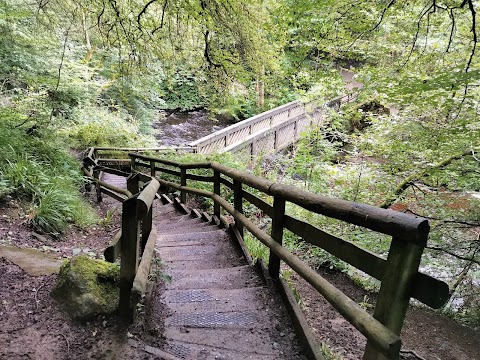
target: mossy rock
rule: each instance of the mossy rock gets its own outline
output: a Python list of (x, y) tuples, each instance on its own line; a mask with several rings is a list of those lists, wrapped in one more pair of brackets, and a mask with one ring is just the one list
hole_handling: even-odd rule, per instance
[(116, 311), (118, 306), (119, 296), (118, 280), (119, 278), (119, 269), (118, 265), (110, 263), (100, 260), (96, 260), (84, 255), (80, 255), (73, 258), (63, 264), (60, 270), (57, 282), (51, 294), (53, 298), (57, 300), (64, 309), (72, 318), (80, 320), (87, 320), (101, 314), (110, 314)]

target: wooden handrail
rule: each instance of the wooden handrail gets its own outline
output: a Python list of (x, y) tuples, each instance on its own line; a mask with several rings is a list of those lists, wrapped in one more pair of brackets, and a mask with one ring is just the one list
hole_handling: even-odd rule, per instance
[[(426, 219), (358, 203), (325, 197), (307, 192), (294, 187), (272, 182), (238, 170), (232, 169), (218, 163), (194, 163), (184, 164), (173, 161), (160, 159), (140, 154), (130, 153), (131, 165), (157, 169), (180, 178), (180, 184), (162, 179), (157, 179), (161, 185), (180, 191), (184, 203), (187, 193), (209, 198), (214, 201), (214, 214), (220, 216), (220, 208), (233, 215), (237, 229), (245, 228), (269, 248), (271, 252), (269, 270), (274, 279), (278, 274), (280, 258), (310, 283), (350, 322), (369, 339), (364, 359), (377, 359), (378, 351), (390, 359), (395, 359), (398, 355), (400, 344), (398, 336), (403, 323), (410, 297), (415, 297), (430, 306), (437, 308), (443, 305), (448, 299), (448, 287), (445, 283), (418, 272), (420, 258), (427, 241), (429, 227)], [(311, 243), (325, 249), (334, 255), (382, 281), (374, 316), (370, 316), (340, 291), (331, 285), (324, 279), (281, 245), (283, 228), (287, 228)], [(286, 201), (293, 203), (307, 210), (393, 236), (389, 254), (386, 260), (353, 244), (329, 234), (309, 224), (285, 214), (284, 205)], [(268, 235), (253, 224), (242, 212), (242, 200), (247, 200), (272, 218), (272, 234)], [(187, 169), (213, 169), (213, 176), (193, 176), (194, 180), (214, 182), (214, 192), (187, 187), (187, 179), (192, 178)], [(242, 188), (242, 183), (274, 198), (273, 206)], [(220, 188), (222, 184), (234, 191), (234, 206), (220, 196)], [(179, 171), (156, 167), (156, 163), (176, 167)]]
[(260, 229), (244, 215), (238, 211), (224, 199), (220, 196), (204, 190), (181, 186), (175, 183), (160, 179), (158, 179), (161, 185), (192, 194), (210, 198), (231, 214), (238, 221), (244, 226), (259, 240), (268, 247), (280, 258), (284, 261), (303, 278), (313, 286), (351, 323), (363, 334), (369, 339), (373, 339), (376, 346), (386, 355), (391, 357), (393, 353), (400, 351), (400, 338), (372, 317), (364, 310), (341, 291), (337, 289), (296, 256), (291, 253)]

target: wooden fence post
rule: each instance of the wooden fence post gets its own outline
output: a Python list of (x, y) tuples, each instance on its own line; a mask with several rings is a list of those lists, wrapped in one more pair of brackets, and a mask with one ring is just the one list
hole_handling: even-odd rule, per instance
[[(186, 169), (182, 167), (181, 170), (181, 186), (186, 186), (187, 182), (186, 175)], [(187, 194), (185, 191), (181, 191), (181, 198), (180, 198), (182, 203), (185, 204), (186, 204)]]
[[(283, 240), (284, 219), (285, 211), (285, 200), (279, 197), (275, 197), (274, 200), (273, 206), (272, 225), (271, 236), (275, 241), (281, 245)], [(280, 267), (280, 258), (270, 249), (269, 260), (269, 266), (268, 268), (270, 276), (274, 279), (278, 279), (279, 275)]]
[[(233, 180), (234, 203), (234, 209), (243, 214), (243, 195), (242, 184), (241, 182), (237, 180)], [(244, 226), (239, 223), (237, 221), (235, 225), (238, 230), (242, 238), (243, 238), (244, 234)]]
[(155, 167), (156, 163), (154, 161), (150, 161), (150, 172), (152, 177), (155, 177), (156, 175), (156, 171)]
[[(399, 335), (402, 327), (409, 304), (413, 282), (417, 273), (421, 258), (424, 249), (424, 245), (393, 237), (387, 259), (384, 275), (374, 311), (374, 318), (378, 320), (394, 333)], [(363, 360), (383, 360), (388, 358), (374, 348), (373, 344), (369, 339), (364, 353)]]
[[(220, 196), (221, 183), (220, 182), (220, 172), (219, 172), (215, 170), (214, 173), (214, 187), (213, 191), (215, 194)], [(220, 219), (221, 213), (220, 206), (218, 203), (214, 202), (214, 215), (219, 219)]]
[(153, 202), (152, 205), (149, 210), (147, 214), (142, 221), (141, 236), (141, 243), (140, 254), (142, 255), (149, 237), (150, 233), (152, 229), (152, 225), (153, 211), (152, 213), (153, 206)]
[[(95, 182), (95, 187), (97, 199), (97, 202), (102, 202), (102, 200), (101, 185), (97, 182)], [(99, 180), (100, 175), (100, 171), (94, 168), (93, 171), (93, 177), (97, 180)]]
[(120, 279), (119, 285), (120, 289), (119, 306), (119, 312), (120, 316), (130, 321), (133, 317), (133, 309), (130, 308), (130, 300), (131, 290), (138, 265), (139, 255), (139, 248), (138, 243), (139, 235), (139, 228), (136, 213), (137, 209), (136, 208), (137, 202), (136, 197), (131, 197), (123, 202), (122, 207), (122, 226), (121, 247), (121, 256)]
[(139, 192), (139, 178), (138, 174), (132, 174), (134, 175), (130, 175), (127, 179), (127, 190), (131, 192), (129, 193), (136, 194)]

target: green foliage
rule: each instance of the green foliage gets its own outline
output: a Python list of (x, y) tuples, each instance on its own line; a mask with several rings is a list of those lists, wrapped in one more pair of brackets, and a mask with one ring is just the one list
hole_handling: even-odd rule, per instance
[(201, 82), (205, 81), (205, 79), (194, 75), (193, 70), (189, 70), (180, 68), (171, 76), (166, 78), (162, 83), (160, 89), (160, 93), (165, 103), (162, 107), (164, 109), (186, 111), (193, 110), (201, 107), (204, 105), (204, 101), (200, 95), (199, 86)]
[(262, 244), (261, 242), (248, 232), (245, 232), (244, 239), (245, 244), (254, 262), (258, 259), (262, 259), (266, 265), (267, 263), (268, 265), (269, 255), (269, 248)]
[(5, 192), (10, 192), (31, 202), (27, 220), (34, 228), (55, 235), (64, 230), (69, 222), (74, 222), (79, 226), (84, 226), (94, 223), (96, 219), (88, 205), (83, 201), (78, 191), (83, 182), (77, 163), (66, 151), (60, 141), (50, 134), (41, 132), (34, 134), (29, 134), (22, 128), (14, 127), (23, 121), (24, 117), (12, 109), (0, 109), (0, 156), (1, 160), (0, 171), (2, 182), (5, 187)]
[(341, 355), (332, 350), (327, 343), (323, 342), (321, 345), (321, 347), (322, 353), (325, 359), (326, 360), (342, 360), (342, 359)]
[(59, 132), (69, 137), (75, 147), (82, 149), (93, 146), (134, 146), (139, 147), (143, 146), (154, 145), (152, 139), (140, 134), (139, 124), (133, 119), (129, 117), (122, 117), (122, 113), (112, 112), (104, 108), (96, 107), (85, 107), (76, 110), (73, 117), (74, 121), (71, 127), (62, 130)]

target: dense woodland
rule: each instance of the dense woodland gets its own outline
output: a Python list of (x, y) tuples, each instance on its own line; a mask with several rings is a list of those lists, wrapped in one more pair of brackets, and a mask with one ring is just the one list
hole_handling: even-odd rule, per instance
[[(249, 171), (321, 194), (423, 216), (431, 220), (430, 244), (423, 257), (422, 270), (448, 282), (454, 296), (443, 312), (477, 325), (480, 320), (480, 86), (478, 2), (472, 0), (356, 1), (161, 0), (139, 1), (1, 0), (0, 7), (0, 201), (13, 197), (23, 201), (25, 222), (34, 229), (62, 241), (62, 232), (70, 225), (89, 226), (100, 221), (82, 197), (83, 179), (76, 156), (88, 146), (155, 145), (151, 125), (167, 112), (207, 108), (212, 117), (220, 116), (237, 121), (295, 99), (322, 104), (340, 95), (350, 98), (337, 110), (331, 110), (327, 119), (320, 127), (310, 129), (292, 150), (276, 156), (265, 155), (249, 163)], [(335, 221), (319, 217), (310, 220), (382, 255), (388, 250), (388, 243), (377, 235), (340, 225)], [(376, 287), (375, 283), (316, 249), (301, 246), (287, 233), (288, 244), (312, 264), (334, 266), (347, 273), (365, 287)], [(359, 87), (346, 86), (341, 69), (349, 69)], [(244, 168), (246, 163), (227, 157), (222, 160), (232, 166)], [(250, 242), (254, 256), (267, 256), (263, 248)], [(292, 207), (287, 210), (301, 217), (307, 215)]]

